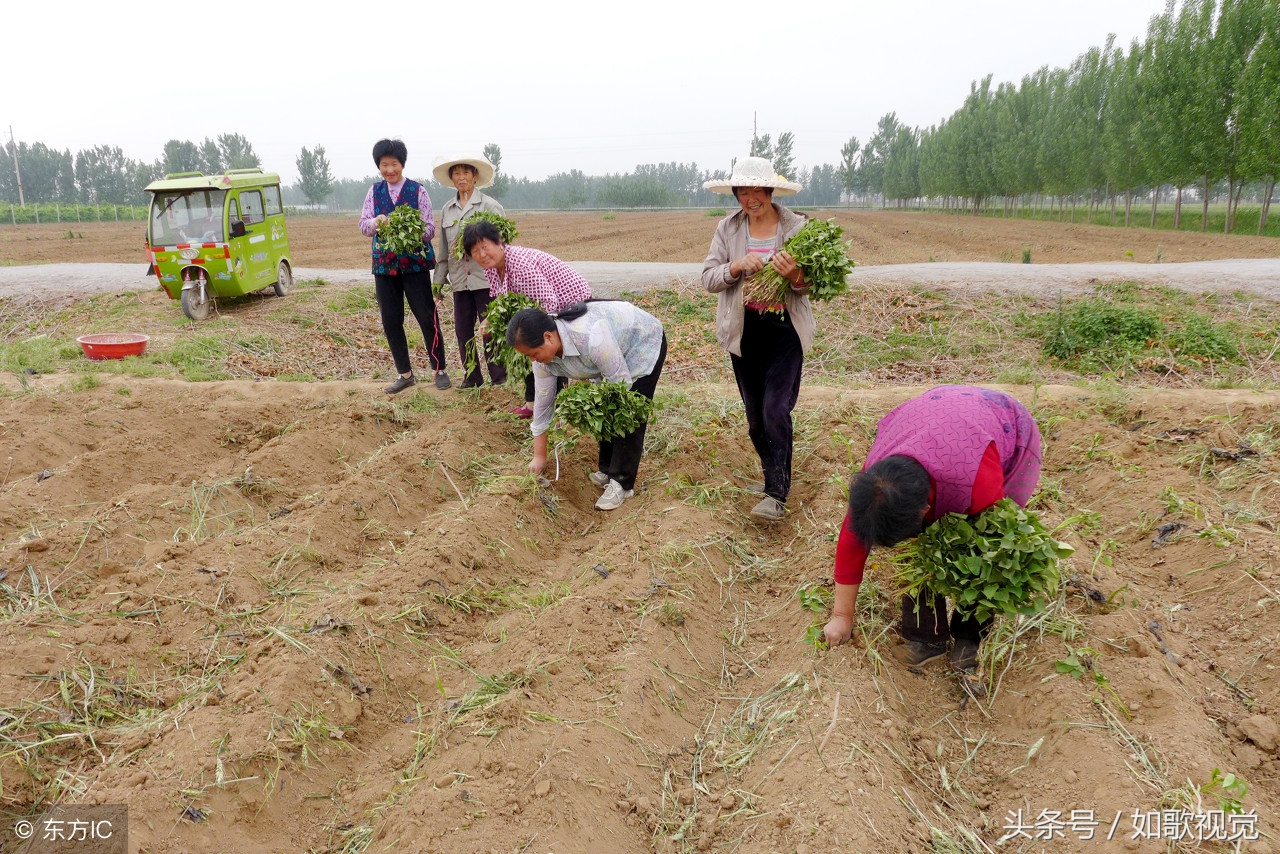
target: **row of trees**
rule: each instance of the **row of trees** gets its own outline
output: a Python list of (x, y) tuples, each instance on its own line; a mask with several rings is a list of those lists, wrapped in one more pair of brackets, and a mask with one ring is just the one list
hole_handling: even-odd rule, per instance
[[(145, 186), (168, 173), (199, 170), (211, 174), (227, 169), (260, 166), (261, 162), (246, 137), (232, 132), (198, 144), (189, 141), (171, 140), (165, 145), (162, 157), (150, 163), (127, 158), (119, 147), (102, 145), (72, 153), (69, 149), (60, 151), (40, 143), (10, 142), (4, 146), (5, 162), (0, 170), (0, 199), (10, 203), (110, 204), (142, 204), (146, 202)], [(15, 146), (18, 170), (14, 170)], [(21, 194), (18, 187), (18, 174), (21, 178)]]
[[(119, 147), (100, 146), (75, 153), (54, 150), (41, 143), (18, 143), (17, 154), (21, 169), (23, 200), (29, 203), (145, 204), (144, 186), (166, 174), (198, 171), (213, 175), (229, 169), (259, 167), (263, 164), (248, 139), (236, 132), (201, 141), (171, 139), (164, 145), (161, 157), (153, 162), (130, 160)], [(537, 180), (509, 176), (502, 168), (502, 150), (497, 144), (488, 144), (482, 151), (497, 169), (494, 185), (485, 191), (514, 209), (601, 207), (711, 207), (725, 205), (725, 198), (702, 188), (705, 181), (727, 177), (729, 169), (707, 170), (692, 162), (638, 164), (631, 172), (594, 176), (575, 169)], [(806, 187), (791, 203), (798, 205), (836, 205), (849, 196), (872, 197), (879, 195), (886, 151), (883, 129), (862, 149), (854, 138), (842, 149), (842, 163), (796, 168), (793, 155), (794, 135), (784, 131), (774, 143), (768, 134), (751, 139), (751, 154), (771, 158), (776, 170)], [(324, 146), (302, 147), (294, 162), (300, 178), (294, 186), (285, 188), (285, 204), (358, 209), (376, 175), (355, 179), (336, 179)], [(14, 204), (20, 199), (13, 169), (0, 168), (0, 200)], [(425, 183), (435, 204), (443, 204), (453, 191), (428, 178)], [(12, 145), (5, 152), (12, 162)]]
[(1114, 45), (1114, 39), (1079, 56), (1068, 68), (1042, 69), (1014, 84), (992, 85), (991, 76), (974, 85), (964, 104), (938, 126), (917, 130), (900, 125), (892, 113), (882, 119), (878, 135), (883, 158), (878, 187), (889, 200), (927, 199), (944, 205), (962, 204), (974, 211), (995, 207), (1012, 215), (1056, 201), (1060, 217), (1066, 205), (1085, 205), (1091, 212), (1123, 199), (1125, 224), (1132, 219), (1134, 200), (1150, 197), (1152, 225), (1160, 198), (1174, 195), (1174, 228), (1180, 225), (1183, 192), (1190, 187), (1201, 202), (1201, 228), (1208, 228), (1210, 198), (1220, 193), (1227, 204), (1224, 230), (1231, 231), (1247, 187), (1263, 203), (1257, 231), (1263, 231), (1280, 166), (1280, 4), (1273, 0), (1185, 0), (1179, 9), (1171, 0), (1162, 14), (1152, 18), (1145, 39), (1133, 41), (1127, 50)]

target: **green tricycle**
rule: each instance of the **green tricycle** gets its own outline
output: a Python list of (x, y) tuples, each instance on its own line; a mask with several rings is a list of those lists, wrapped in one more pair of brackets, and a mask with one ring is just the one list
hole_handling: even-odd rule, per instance
[(241, 296), (271, 286), (279, 297), (288, 293), (293, 283), (287, 231), (278, 175), (255, 169), (230, 169), (224, 174), (207, 176), (199, 172), (174, 173), (145, 187), (152, 197), (147, 232), (147, 248), (151, 258), (151, 269), (170, 299), (180, 299), (184, 315), (197, 322), (209, 318), (216, 298)]

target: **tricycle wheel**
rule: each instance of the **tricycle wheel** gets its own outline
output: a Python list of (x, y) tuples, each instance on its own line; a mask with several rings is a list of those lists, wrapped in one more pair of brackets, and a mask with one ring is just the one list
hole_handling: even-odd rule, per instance
[(282, 260), (278, 266), (278, 276), (277, 281), (274, 286), (274, 290), (277, 296), (286, 296), (292, 288), (293, 282), (291, 271), (287, 262)]
[(185, 288), (181, 293), (181, 301), (184, 314), (190, 319), (197, 322), (206, 320), (210, 315), (212, 307), (212, 296), (208, 288), (206, 279), (203, 289), (198, 285), (192, 288)]

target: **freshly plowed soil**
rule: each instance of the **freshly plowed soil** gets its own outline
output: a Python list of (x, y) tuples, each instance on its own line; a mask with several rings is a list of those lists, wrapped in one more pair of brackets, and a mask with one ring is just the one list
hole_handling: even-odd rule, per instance
[[(1239, 258), (1275, 257), (1280, 251), (1276, 238), (1070, 224), (1065, 223), (908, 212), (843, 210), (813, 213), (836, 218), (852, 242), (851, 256), (861, 265), (956, 261), (1021, 261), (1024, 248), (1030, 250), (1033, 263), (1100, 262), (1104, 261), (1177, 262)], [(702, 262), (718, 219), (701, 212), (602, 212), (522, 213), (512, 215), (520, 230), (519, 242), (572, 261), (660, 262)], [(0, 264), (75, 262), (147, 263), (143, 222), (0, 226)], [(367, 268), (369, 241), (360, 235), (355, 217), (301, 217), (288, 220), (289, 236), (295, 267)]]
[[(758, 525), (745, 513), (757, 498), (740, 487), (758, 475), (734, 388), (721, 385), (668, 385), (634, 497), (611, 514), (594, 511), (594, 450), (587, 441), (561, 453), (558, 482), (541, 488), (526, 473), (528, 425), (509, 416), (510, 392), (423, 391), (389, 400), (372, 383), (185, 382), (104, 375), (98, 386), (74, 392), (67, 376), (34, 377), (23, 395), (11, 376), (0, 416), (0, 650), (0, 811), (33, 815), (51, 801), (129, 804), (131, 852), (992, 851), (1017, 809), (1039, 839), (1017, 838), (1005, 851), (1167, 851), (1156, 835), (1135, 839), (1135, 811), (1221, 809), (1210, 783), (1215, 767), (1249, 781), (1243, 805), (1272, 838), (1280, 816), (1279, 637), (1280, 394), (1198, 390), (1091, 394), (1072, 387), (1010, 388), (1036, 412), (1047, 442), (1039, 512), (1077, 551), (1065, 568), (1067, 598), (1051, 622), (997, 630), (1003, 653), (968, 690), (937, 662), (915, 672), (892, 660), (894, 602), (887, 557), (876, 552), (864, 589), (860, 643), (820, 653), (803, 639), (827, 614), (803, 610), (796, 592), (828, 585), (847, 477), (865, 455), (876, 419), (920, 388), (848, 389), (806, 385), (797, 412), (796, 482), (785, 522)], [(1099, 825), (1091, 842), (1053, 828), (1042, 811), (1090, 810)], [(0, 851), (14, 838), (0, 820)], [(911, 223), (962, 221), (900, 216)]]

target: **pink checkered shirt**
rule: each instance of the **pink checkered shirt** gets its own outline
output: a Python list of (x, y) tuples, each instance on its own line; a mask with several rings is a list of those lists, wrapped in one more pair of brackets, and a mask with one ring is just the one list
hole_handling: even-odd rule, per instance
[(511, 291), (523, 294), (538, 302), (546, 313), (555, 314), (575, 303), (591, 298), (590, 285), (578, 272), (561, 260), (545, 252), (527, 247), (508, 245), (505, 249), (505, 280), (499, 277), (496, 269), (486, 269), (484, 273), (490, 286), (490, 295), (495, 298)]

